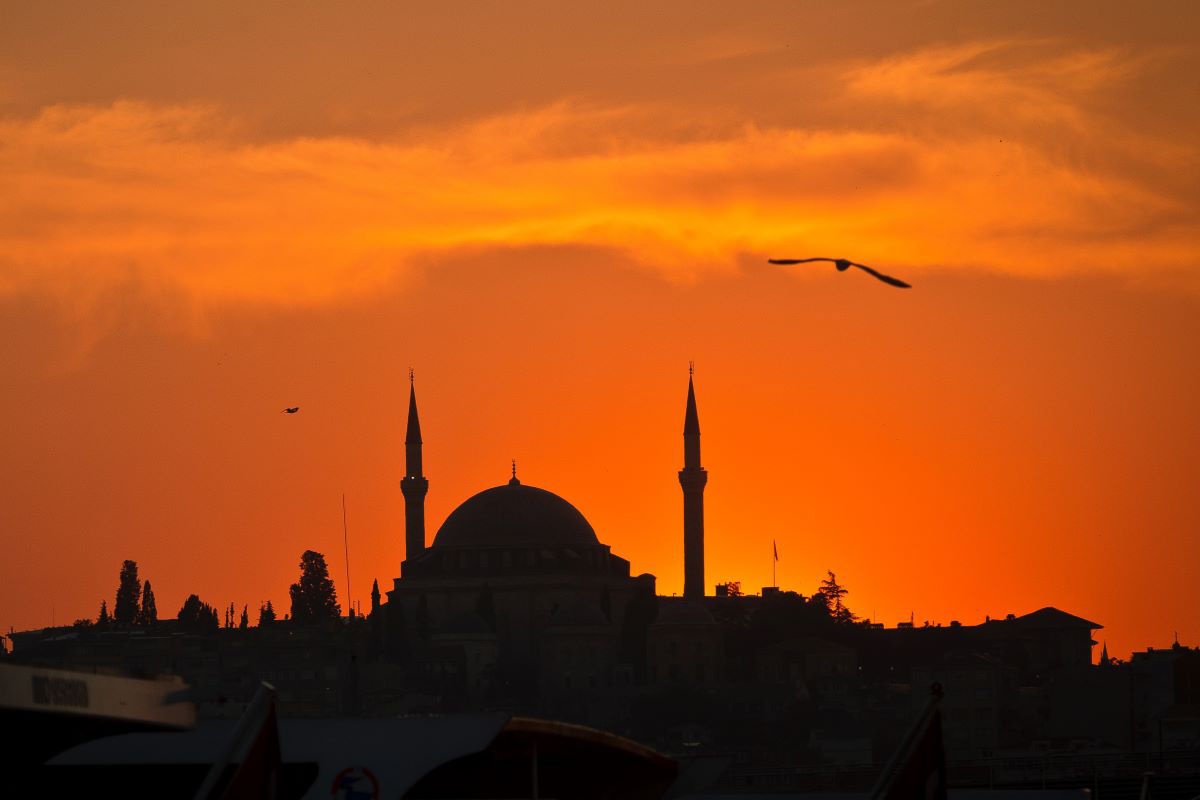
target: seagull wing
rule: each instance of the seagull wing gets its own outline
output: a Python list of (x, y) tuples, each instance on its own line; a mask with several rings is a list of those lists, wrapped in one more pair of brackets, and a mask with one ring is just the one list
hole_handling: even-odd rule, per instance
[(865, 265), (857, 263), (851, 262), (852, 266), (858, 267), (880, 280), (893, 286), (904, 288), (911, 288), (910, 284), (904, 282), (900, 280), (877, 271)]
[(779, 265), (790, 265), (822, 261), (834, 262), (836, 259), (820, 257), (814, 257), (816, 258), (793, 259), (768, 259), (768, 263)]

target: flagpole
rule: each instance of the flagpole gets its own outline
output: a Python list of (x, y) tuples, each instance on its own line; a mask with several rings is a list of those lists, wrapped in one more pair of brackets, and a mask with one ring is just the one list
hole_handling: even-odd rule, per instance
[(346, 595), (348, 610), (348, 616), (353, 616), (353, 606), (350, 593), (350, 567), (348, 549), (348, 530), (346, 512), (346, 503), (345, 494), (343, 491), (342, 499), (345, 558), (347, 582), (346, 587)]

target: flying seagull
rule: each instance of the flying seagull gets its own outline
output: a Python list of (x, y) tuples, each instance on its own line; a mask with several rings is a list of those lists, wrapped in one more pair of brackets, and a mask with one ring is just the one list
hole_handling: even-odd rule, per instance
[(283, 413), (290, 414), (294, 414), (299, 411), (299, 407), (289, 407), (284, 409)]
[(911, 288), (910, 284), (879, 272), (865, 265), (840, 258), (815, 257), (802, 259), (768, 259), (769, 263), (780, 265), (792, 265), (811, 262), (826, 261), (834, 263), (838, 271), (844, 271), (852, 266), (860, 268), (881, 281), (900, 288)]

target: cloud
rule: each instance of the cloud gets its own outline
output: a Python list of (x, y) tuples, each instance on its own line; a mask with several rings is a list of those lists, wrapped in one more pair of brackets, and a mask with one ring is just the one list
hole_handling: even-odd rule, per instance
[(577, 244), (614, 248), (675, 279), (733, 267), (741, 255), (843, 254), (908, 270), (970, 268), (1049, 277), (1081, 270), (1194, 275), (1199, 240), (1194, 183), (1178, 177), (1197, 168), (1197, 146), (1190, 141), (1155, 139), (1132, 123), (1092, 109), (1093, 97), (1136, 75), (1145, 61), (1114, 50), (1060, 52), (1042, 42), (983, 42), (923, 50), (850, 67), (838, 78), (830, 119), (868, 118), (871, 124), (710, 127), (704, 109), (563, 102), (384, 138), (314, 137), (265, 141), (244, 137), (237, 118), (212, 105), (55, 105), (32, 116), (0, 119), (0, 292), (41, 286), (69, 293), (126, 279), (131, 270), (200, 298), (311, 304), (369, 291), (446, 252), (462, 249)]

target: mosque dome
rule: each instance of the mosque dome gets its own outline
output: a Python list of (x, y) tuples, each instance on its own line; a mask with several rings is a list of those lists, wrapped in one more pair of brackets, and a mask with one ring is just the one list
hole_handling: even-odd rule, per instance
[(514, 477), (508, 484), (485, 490), (468, 499), (452, 512), (437, 532), (433, 547), (547, 546), (552, 547), (586, 547), (600, 545), (596, 535), (584, 516), (566, 500), (546, 490), (522, 484)]

